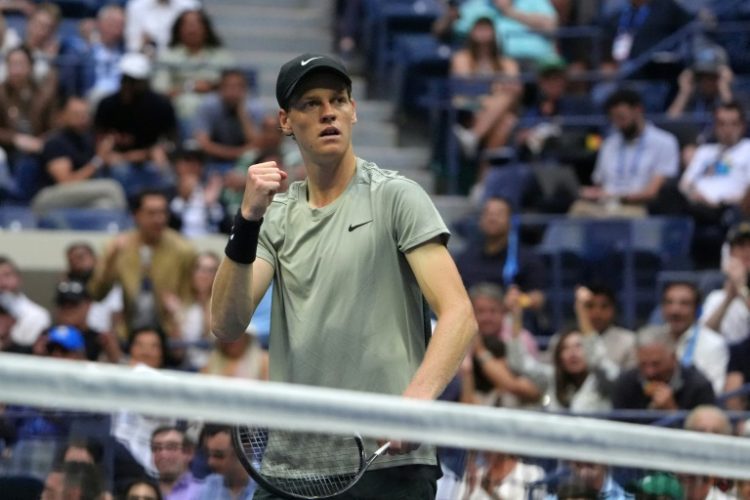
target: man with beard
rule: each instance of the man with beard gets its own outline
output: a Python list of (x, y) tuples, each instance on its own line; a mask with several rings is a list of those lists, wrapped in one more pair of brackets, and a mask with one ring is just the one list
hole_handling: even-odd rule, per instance
[(615, 91), (607, 100), (605, 108), (614, 131), (602, 144), (592, 176), (594, 185), (582, 187), (580, 198), (571, 209), (571, 213), (577, 215), (644, 215), (647, 203), (655, 199), (665, 181), (678, 174), (679, 162), (679, 148), (677, 139), (670, 133), (658, 128), (646, 120), (642, 100), (637, 92), (627, 89)]

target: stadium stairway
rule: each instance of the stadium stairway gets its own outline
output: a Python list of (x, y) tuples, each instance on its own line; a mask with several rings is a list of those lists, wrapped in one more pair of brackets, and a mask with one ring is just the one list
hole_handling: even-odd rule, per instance
[[(283, 62), (302, 52), (331, 52), (333, 45), (334, 0), (210, 0), (205, 4), (217, 30), (227, 47), (233, 51), (239, 65), (256, 69), (256, 84), (259, 97), (268, 110), (275, 110), (277, 106), (274, 95), (276, 73)], [(365, 79), (357, 76), (353, 83), (353, 93), (358, 103), (358, 122), (355, 127), (354, 142), (358, 156), (375, 162), (383, 168), (396, 170), (419, 183), (432, 196), (439, 210), (448, 224), (466, 214), (472, 208), (463, 196), (434, 195), (433, 175), (427, 167), (430, 160), (429, 144), (403, 140), (398, 127), (393, 121), (394, 113), (393, 104), (387, 100), (369, 100)]]

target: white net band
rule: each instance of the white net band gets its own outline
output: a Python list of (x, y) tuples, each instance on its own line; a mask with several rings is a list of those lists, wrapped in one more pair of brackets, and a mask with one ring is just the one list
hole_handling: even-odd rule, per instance
[(750, 440), (587, 418), (438, 402), (425, 402), (389, 396), (267, 382), (256, 382), (178, 372), (135, 371), (127, 367), (95, 363), (64, 361), (0, 353), (0, 402), (40, 406), (51, 408), (107, 412), (126, 410), (157, 416), (323, 432), (356, 433), (372, 437), (381, 436), (459, 448), (500, 451), (528, 456), (553, 457), (648, 469), (712, 475), (729, 478), (750, 479)]

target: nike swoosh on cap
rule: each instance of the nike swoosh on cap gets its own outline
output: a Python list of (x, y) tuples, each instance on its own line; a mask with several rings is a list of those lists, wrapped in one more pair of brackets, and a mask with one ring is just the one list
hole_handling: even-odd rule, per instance
[(312, 61), (323, 58), (320, 56), (316, 56), (318, 57), (314, 57), (304, 60), (300, 61), (300, 65), (303, 66), (305, 66)]

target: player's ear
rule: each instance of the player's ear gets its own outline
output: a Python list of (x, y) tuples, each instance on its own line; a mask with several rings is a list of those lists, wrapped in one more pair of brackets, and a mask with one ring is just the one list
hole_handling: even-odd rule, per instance
[(354, 98), (352, 98), (350, 99), (353, 110), (352, 117), (352, 124), (357, 123), (356, 104), (356, 102)]
[(282, 108), (279, 111), (279, 122), (280, 128), (284, 135), (289, 136), (293, 135), (293, 134), (289, 120), (289, 116), (287, 111)]

